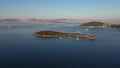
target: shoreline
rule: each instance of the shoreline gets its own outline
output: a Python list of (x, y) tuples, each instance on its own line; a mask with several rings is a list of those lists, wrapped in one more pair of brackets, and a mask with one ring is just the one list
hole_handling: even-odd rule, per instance
[(43, 31), (35, 32), (34, 35), (36, 37), (49, 38), (55, 38), (66, 37), (70, 37), (79, 38), (83, 38), (91, 40), (95, 40), (97, 38), (94, 36), (85, 34), (73, 33), (66, 33), (54, 31), (50, 31), (46, 30), (48, 31)]

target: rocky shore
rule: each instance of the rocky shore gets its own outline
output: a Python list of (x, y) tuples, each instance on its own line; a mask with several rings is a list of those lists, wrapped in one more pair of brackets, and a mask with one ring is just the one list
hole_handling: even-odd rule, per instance
[(43, 31), (35, 32), (34, 35), (36, 37), (49, 38), (54, 38), (67, 37), (71, 37), (80, 38), (84, 38), (92, 40), (95, 40), (97, 38), (95, 36), (83, 34), (75, 33), (66, 33), (54, 31), (52, 31), (46, 30), (48, 31)]

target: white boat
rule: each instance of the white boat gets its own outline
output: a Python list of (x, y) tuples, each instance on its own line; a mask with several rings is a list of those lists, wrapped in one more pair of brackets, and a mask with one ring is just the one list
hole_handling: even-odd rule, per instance
[(85, 30), (88, 31), (88, 29)]
[(77, 37), (77, 40), (79, 40), (79, 37)]
[(59, 39), (64, 39), (61, 37), (59, 37)]

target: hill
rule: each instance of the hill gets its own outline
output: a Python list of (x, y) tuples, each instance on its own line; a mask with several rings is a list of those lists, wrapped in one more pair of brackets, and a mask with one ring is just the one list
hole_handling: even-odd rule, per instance
[(93, 22), (89, 22), (81, 25), (82, 26), (103, 26), (104, 24), (105, 23), (101, 22), (91, 21)]

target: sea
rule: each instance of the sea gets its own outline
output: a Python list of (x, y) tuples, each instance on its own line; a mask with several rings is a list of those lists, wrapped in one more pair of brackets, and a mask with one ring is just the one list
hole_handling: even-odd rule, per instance
[[(0, 24), (0, 68), (120, 68), (120, 29), (112, 28), (85, 28), (80, 26), (80, 23), (46, 23), (44, 24)], [(42, 38), (34, 37), (34, 33), (39, 31), (43, 31), (44, 30), (50, 30), (62, 32), (73, 33), (78, 33), (92, 35), (96, 36), (96, 40), (92, 40), (80, 38), (79, 39), (70, 37), (62, 38)]]

